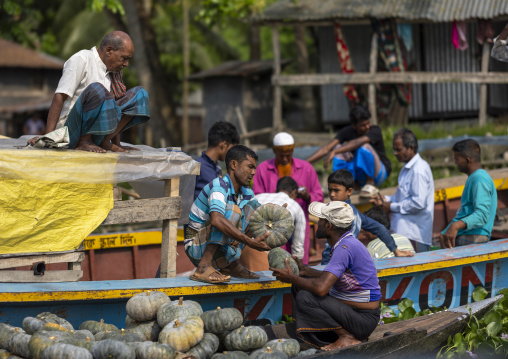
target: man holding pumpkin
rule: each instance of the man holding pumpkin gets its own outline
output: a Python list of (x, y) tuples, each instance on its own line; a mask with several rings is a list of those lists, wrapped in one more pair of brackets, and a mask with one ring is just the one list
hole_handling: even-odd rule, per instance
[(270, 268), (278, 280), (292, 284), (292, 301), (293, 314), (296, 320), (296, 334), (305, 342), (323, 350), (333, 350), (356, 344), (367, 339), (377, 326), (380, 314), (379, 303), (381, 293), (376, 268), (367, 249), (350, 231), (354, 216), (352, 207), (345, 202), (333, 201), (326, 204), (314, 202), (309, 206), (309, 212), (319, 218), (316, 237), (325, 238), (332, 248), (330, 261), (322, 271), (303, 265), (301, 260), (294, 257), (299, 267), (299, 277), (293, 272), (287, 259), (284, 269)]
[(250, 217), (260, 205), (249, 186), (256, 171), (256, 162), (258, 157), (254, 151), (242, 145), (232, 146), (227, 153), (225, 158), (227, 173), (224, 177), (218, 177), (204, 187), (192, 205), (189, 217), (189, 223), (185, 233), (185, 251), (192, 263), (197, 267), (190, 279), (208, 283), (222, 283), (229, 282), (231, 276), (252, 279), (258, 279), (259, 275), (250, 271), (239, 263), (241, 252), (245, 245), (260, 251), (264, 251), (272, 249), (266, 244), (266, 239), (271, 232), (267, 231), (256, 239), (249, 236), (248, 225)]

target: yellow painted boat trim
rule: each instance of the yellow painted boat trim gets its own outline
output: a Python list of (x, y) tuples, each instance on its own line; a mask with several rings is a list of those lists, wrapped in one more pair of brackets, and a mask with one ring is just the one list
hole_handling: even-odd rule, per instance
[[(435, 202), (441, 202), (447, 199), (453, 199), (461, 197), (465, 186), (461, 184), (461, 186), (447, 188), (435, 189)], [(508, 189), (508, 178), (500, 178), (493, 180), (495, 186), (498, 191)]]
[[(86, 237), (83, 243), (85, 250), (90, 250), (119, 248), (149, 245), (160, 245), (162, 240), (162, 232), (159, 230), (151, 230), (153, 231), (140, 232), (107, 234), (93, 235)], [(184, 242), (183, 229), (179, 227), (177, 234), (177, 242)]]

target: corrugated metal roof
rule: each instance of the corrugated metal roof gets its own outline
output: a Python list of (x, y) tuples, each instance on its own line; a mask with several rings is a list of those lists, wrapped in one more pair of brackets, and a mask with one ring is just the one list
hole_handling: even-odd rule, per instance
[(34, 68), (59, 69), (63, 68), (64, 61), (43, 53), (38, 52), (24, 47), (16, 43), (0, 38), (0, 67)]
[[(254, 61), (231, 61), (225, 62), (211, 69), (200, 72), (189, 76), (189, 80), (199, 80), (210, 77), (229, 76), (246, 76), (270, 72), (273, 70), (273, 60), (258, 60)], [(289, 60), (282, 60), (281, 65), (283, 66), (289, 63)]]
[(508, 1), (504, 0), (282, 0), (267, 8), (263, 13), (252, 18), (253, 22), (288, 21), (315, 21), (343, 19), (350, 20), (368, 18), (394, 18), (412, 21), (450, 22), (457, 20), (482, 19), (491, 19), (508, 15)]

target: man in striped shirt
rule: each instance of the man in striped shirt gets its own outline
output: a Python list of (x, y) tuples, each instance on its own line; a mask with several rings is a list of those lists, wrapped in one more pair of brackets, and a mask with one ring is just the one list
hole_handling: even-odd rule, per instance
[[(246, 234), (250, 217), (260, 205), (258, 201), (254, 199), (254, 194), (249, 185), (256, 171), (257, 154), (245, 146), (238, 145), (231, 148), (227, 153), (225, 158), (227, 173), (223, 178), (218, 177), (205, 186), (191, 207), (188, 226), (185, 233), (185, 251), (192, 263), (197, 267), (190, 279), (209, 283), (221, 283), (228, 282), (231, 276), (254, 279), (260, 277), (241, 265), (239, 261), (241, 252), (245, 245), (257, 250), (264, 251), (271, 249), (266, 243), (269, 232), (257, 238), (253, 238)], [(219, 273), (215, 268), (221, 269)]]

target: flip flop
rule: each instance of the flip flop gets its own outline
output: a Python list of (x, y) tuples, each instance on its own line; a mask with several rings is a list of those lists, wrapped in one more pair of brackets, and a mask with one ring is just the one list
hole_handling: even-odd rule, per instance
[(212, 278), (211, 276), (214, 272), (223, 275), (220, 273), (211, 266), (210, 266), (202, 273), (197, 273), (196, 271), (189, 277), (191, 280), (212, 284), (218, 284), (227, 283), (231, 280), (227, 279), (221, 280)]
[(235, 263), (237, 264), (232, 268), (229, 267), (234, 264), (230, 264), (228, 267), (222, 268), (221, 269), (221, 273), (232, 276), (247, 279), (259, 279), (260, 275), (249, 270), (245, 267), (239, 263)]
[(369, 198), (378, 194), (379, 193), (379, 189), (373, 185), (367, 184), (362, 187), (362, 188), (359, 196), (363, 198)]

